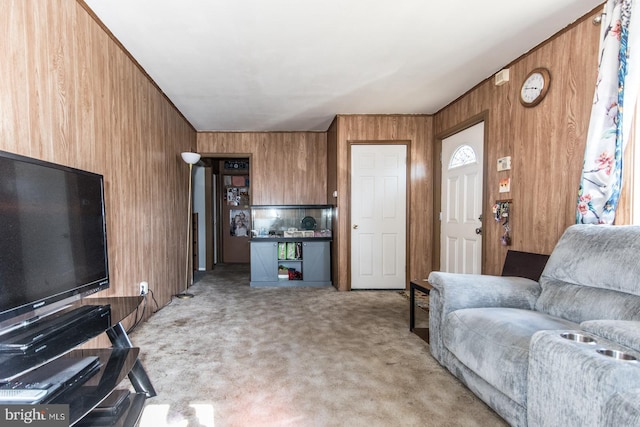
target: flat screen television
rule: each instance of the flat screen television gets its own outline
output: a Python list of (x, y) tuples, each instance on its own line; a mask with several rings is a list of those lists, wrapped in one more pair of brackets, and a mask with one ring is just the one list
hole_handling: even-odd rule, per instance
[(55, 308), (62, 301), (76, 299), (80, 295), (94, 293), (109, 287), (109, 278), (103, 176), (93, 173), (0, 151), (0, 327), (10, 324), (14, 318), (21, 321), (28, 320), (31, 313), (39, 315), (47, 312), (47, 307)]

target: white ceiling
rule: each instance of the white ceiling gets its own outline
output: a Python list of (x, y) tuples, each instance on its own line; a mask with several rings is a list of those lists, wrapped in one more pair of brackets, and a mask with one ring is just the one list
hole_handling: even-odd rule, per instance
[(326, 130), (336, 114), (434, 113), (507, 64), (596, 7), (604, 0), (538, 0), (534, 1), (490, 0), (429, 1), (418, 0), (84, 0), (197, 130), (282, 131)]

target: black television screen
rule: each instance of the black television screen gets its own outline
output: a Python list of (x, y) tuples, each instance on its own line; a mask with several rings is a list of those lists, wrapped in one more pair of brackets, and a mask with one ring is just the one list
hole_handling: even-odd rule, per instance
[(0, 322), (39, 309), (42, 313), (50, 304), (81, 294), (96, 292), (109, 286), (103, 183), (103, 177), (97, 174), (0, 151)]

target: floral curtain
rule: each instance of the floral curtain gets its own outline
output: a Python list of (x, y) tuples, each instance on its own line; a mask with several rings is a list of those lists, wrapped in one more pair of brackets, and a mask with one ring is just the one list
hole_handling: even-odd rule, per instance
[(634, 11), (636, 0), (610, 0), (605, 4), (601, 25), (600, 54), (597, 80), (589, 126), (581, 181), (578, 196), (576, 223), (613, 224), (622, 186), (622, 161), (624, 148), (631, 130), (631, 123), (638, 93), (640, 54), (636, 52), (640, 47), (640, 30), (635, 29), (640, 18)]

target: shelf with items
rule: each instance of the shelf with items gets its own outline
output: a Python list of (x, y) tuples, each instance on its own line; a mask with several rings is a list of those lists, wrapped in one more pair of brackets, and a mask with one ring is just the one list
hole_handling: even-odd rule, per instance
[(303, 243), (299, 241), (295, 242), (278, 242), (278, 280), (303, 280), (302, 265), (303, 255), (302, 251)]
[(278, 241), (278, 261), (291, 260), (303, 260), (303, 254), (302, 250), (303, 246), (301, 241), (296, 241), (284, 242)]
[[(82, 386), (62, 398), (55, 399), (50, 403), (69, 403), (70, 425), (77, 423), (82, 426), (92, 425), (91, 418), (83, 419), (91, 410), (99, 405), (125, 378), (137, 361), (139, 353), (139, 348), (113, 348), (111, 349), (99, 349), (75, 350), (69, 353), (69, 357), (84, 357), (95, 356), (99, 358), (101, 366), (99, 372)], [(127, 415), (124, 411), (131, 408), (129, 404), (129, 408), (124, 408), (117, 414), (119, 418), (125, 419)], [(133, 393), (132, 399), (138, 393)], [(136, 418), (140, 415), (135, 413)]]
[(251, 244), (251, 280), (250, 285), (254, 287), (269, 286), (331, 286), (330, 251), (330, 239), (311, 239), (301, 240), (280, 238), (280, 239), (252, 239)]
[(303, 275), (301, 266), (300, 262), (298, 266), (288, 262), (286, 263), (279, 263), (278, 270), (278, 280), (283, 281), (292, 281), (296, 280), (300, 281), (303, 280)]

